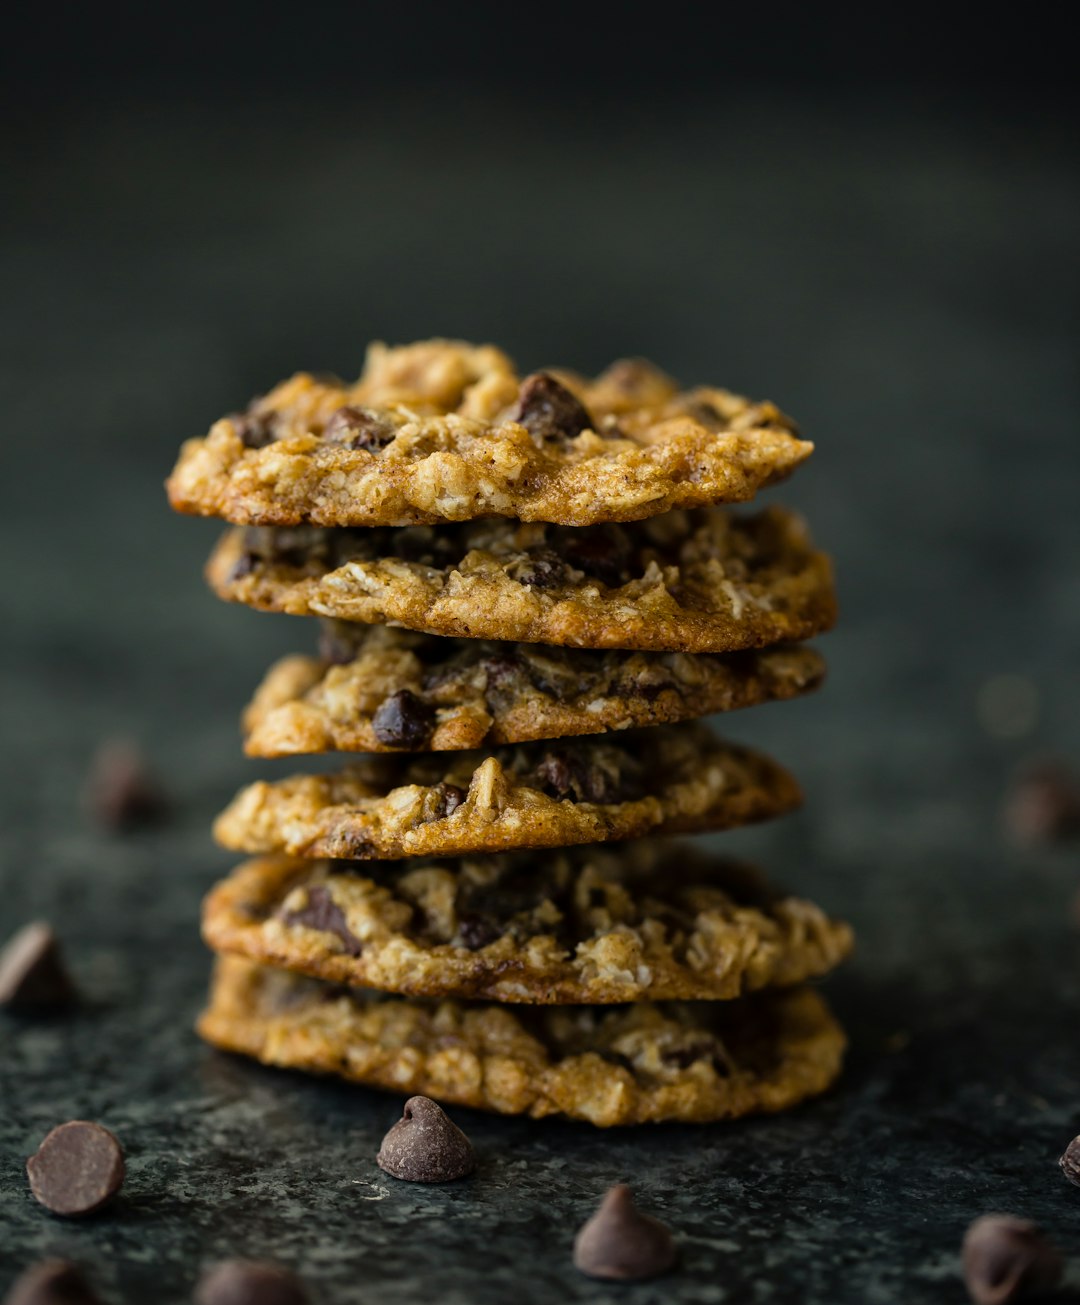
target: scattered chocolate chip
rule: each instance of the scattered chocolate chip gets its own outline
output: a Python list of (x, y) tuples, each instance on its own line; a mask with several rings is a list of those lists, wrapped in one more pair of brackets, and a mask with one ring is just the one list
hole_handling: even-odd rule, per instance
[(56, 1011), (72, 1005), (77, 997), (63, 961), (58, 942), (50, 926), (43, 922), (33, 922), (18, 931), (0, 951), (0, 1006), (21, 1013)]
[(564, 583), (567, 571), (565, 563), (553, 550), (545, 548), (534, 548), (527, 551), (525, 559), (512, 565), (507, 570), (507, 574), (517, 583), (541, 590), (555, 588)]
[(125, 1173), (123, 1152), (116, 1136), (99, 1124), (86, 1121), (72, 1121), (56, 1127), (46, 1136), (26, 1165), (32, 1193), (39, 1202), (53, 1213), (68, 1217), (75, 1217), (91, 1214), (106, 1205), (121, 1188)]
[(965, 1283), (974, 1305), (1005, 1305), (1056, 1287), (1062, 1276), (1063, 1262), (1060, 1254), (1032, 1221), (1006, 1215), (987, 1215), (973, 1221), (963, 1239), (962, 1260)]
[(1017, 842), (1028, 844), (1046, 844), (1065, 841), (1080, 835), (1080, 779), (1061, 761), (1050, 759), (1030, 764), (1017, 775), (1005, 805), (1005, 820), (1010, 833)]
[(31, 1267), (17, 1279), (4, 1299), (4, 1305), (101, 1305), (100, 1297), (94, 1293), (79, 1269), (69, 1262), (56, 1259), (49, 1259)]
[(611, 587), (620, 587), (631, 579), (630, 571), (634, 550), (626, 531), (618, 525), (600, 525), (566, 535), (560, 542), (561, 554), (571, 566)]
[(343, 912), (331, 896), (325, 885), (317, 884), (306, 889), (307, 904), (299, 910), (282, 911), (281, 918), (285, 924), (298, 924), (337, 936), (343, 944), (346, 953), (351, 956), (361, 956), (362, 944), (349, 929)]
[(378, 707), (372, 717), (372, 727), (377, 739), (385, 745), (410, 750), (422, 748), (429, 740), (435, 725), (436, 714), (434, 708), (407, 689), (401, 689), (388, 697)]
[(332, 414), (321, 435), (324, 441), (356, 449), (377, 450), (383, 448), (395, 438), (396, 430), (392, 423), (371, 410), (348, 405), (340, 408)]
[(1070, 1182), (1080, 1186), (1080, 1135), (1071, 1141), (1060, 1159), (1059, 1163), (1063, 1173)]
[(167, 809), (164, 796), (139, 747), (131, 740), (115, 739), (104, 742), (93, 756), (84, 788), (84, 800), (89, 811), (99, 823), (113, 830), (122, 830), (155, 822), (163, 817)]
[(350, 663), (356, 659), (357, 648), (347, 633), (343, 632), (337, 622), (324, 620), (320, 622), (318, 641), (318, 655), (320, 659), (330, 664), (338, 665)]
[(523, 425), (535, 439), (571, 439), (594, 426), (592, 416), (575, 395), (548, 373), (538, 372), (526, 377), (521, 384), (517, 401), (508, 415), (509, 419)]
[(403, 1180), (428, 1183), (449, 1181), (469, 1175), (476, 1167), (475, 1155), (469, 1139), (449, 1118), (437, 1103), (424, 1096), (414, 1096), (405, 1103), (402, 1118), (385, 1135), (377, 1157), (377, 1164), (389, 1174)]
[(252, 408), (245, 412), (232, 415), (231, 420), (237, 434), (244, 446), (250, 449), (263, 448), (277, 439), (276, 429), (279, 415), (273, 412), (260, 413)]
[(431, 812), (427, 817), (427, 821), (442, 819), (452, 815), (466, 799), (466, 792), (458, 786), (441, 781), (433, 787), (433, 800), (431, 806)]
[(204, 1273), (199, 1282), (194, 1297), (195, 1305), (308, 1305), (310, 1298), (301, 1280), (289, 1269), (273, 1263), (233, 1260), (224, 1263)]
[(620, 1184), (610, 1189), (596, 1212), (580, 1229), (574, 1243), (573, 1261), (576, 1268), (590, 1277), (615, 1280), (636, 1280), (654, 1277), (669, 1270), (676, 1262), (677, 1252), (671, 1233), (663, 1223), (636, 1210), (628, 1185)]
[(468, 913), (459, 915), (457, 935), (462, 945), (471, 951), (477, 951), (487, 946), (502, 936), (502, 932), (493, 922), (478, 914)]

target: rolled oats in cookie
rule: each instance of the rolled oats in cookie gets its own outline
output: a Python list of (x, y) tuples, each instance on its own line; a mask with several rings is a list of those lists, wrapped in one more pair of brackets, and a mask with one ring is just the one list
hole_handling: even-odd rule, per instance
[(597, 733), (685, 720), (796, 696), (818, 688), (824, 676), (824, 660), (812, 647), (788, 646), (723, 655), (582, 650), (478, 640), (448, 639), (387, 627), (328, 621), (318, 657), (292, 655), (272, 666), (244, 715), (245, 749), (250, 756), (286, 756), (334, 751), (455, 750)]
[(236, 529), (223, 536), (209, 562), (206, 577), (219, 597), (264, 610), (331, 617), (368, 624), (390, 624), (436, 635), (590, 648), (699, 653), (721, 653), (807, 639), (831, 627), (837, 605), (829, 559), (813, 547), (801, 518), (775, 506), (757, 514), (738, 516), (719, 508), (672, 513), (628, 525), (600, 525), (578, 530), (497, 519), (401, 530), (335, 530), (312, 527)]
[(780, 815), (799, 804), (801, 793), (790, 773), (761, 753), (716, 739), (705, 726), (689, 723), (596, 739), (577, 739), (554, 744), (526, 744), (479, 752), (373, 755), (335, 773), (297, 776), (274, 782), (257, 782), (242, 790), (216, 821), (214, 834), (224, 847), (250, 853), (284, 853), (301, 857), (364, 860), (417, 856), (445, 856), (612, 841), (644, 835), (727, 828)]
[(613, 1003), (647, 1000), (728, 1000), (765, 987), (793, 985), (824, 974), (840, 962), (851, 948), (851, 930), (810, 902), (775, 892), (750, 868), (675, 844), (636, 841), (627, 844), (443, 860), (357, 863), (266, 857), (246, 862), (212, 891), (203, 908), (203, 934), (211, 949), (335, 982), (424, 997), (452, 997), (528, 1004)]
[(706, 1122), (786, 1109), (827, 1089), (839, 1074), (846, 1038), (819, 994), (805, 987), (773, 992), (730, 1003), (641, 1003), (616, 1007), (574, 1006), (535, 1008), (386, 997), (360, 989), (344, 989), (235, 958), (222, 958), (216, 968), (209, 1005), (198, 1023), (200, 1035), (214, 1046), (281, 1067), (338, 1075), (355, 1083), (511, 1115), (561, 1115), (603, 1127), (665, 1121)]
[(493, 515), (574, 526), (643, 519), (670, 509), (749, 501), (758, 490), (789, 475), (814, 450), (777, 406), (706, 386), (683, 391), (659, 370), (641, 361), (623, 360), (591, 381), (566, 371), (543, 371), (521, 378), (500, 349), (434, 339), (398, 348), (371, 345), (362, 375), (354, 385), (298, 373), (240, 412), (217, 421), (206, 436), (187, 441), (167, 485), (170, 502), (179, 511), (262, 525), (393, 526), (467, 520)]

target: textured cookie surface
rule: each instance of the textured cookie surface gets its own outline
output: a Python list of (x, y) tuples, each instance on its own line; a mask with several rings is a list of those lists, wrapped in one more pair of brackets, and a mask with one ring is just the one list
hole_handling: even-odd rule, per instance
[(371, 755), (338, 773), (298, 776), (275, 782), (258, 782), (242, 790), (214, 824), (217, 840), (230, 850), (340, 859), (389, 859), (412, 856), (450, 856), (538, 847), (557, 847), (630, 838), (651, 832), (668, 833), (727, 828), (780, 814), (799, 804), (801, 793), (789, 773), (765, 755), (716, 739), (704, 725), (680, 724), (592, 739), (573, 739), (557, 745), (520, 745), (482, 752)]
[(290, 656), (271, 668), (244, 715), (245, 750), (251, 756), (279, 756), (334, 751), (451, 750), (596, 733), (690, 719), (801, 694), (818, 687), (824, 675), (824, 661), (814, 649), (787, 647), (725, 655), (664, 654), (562, 649), (540, 645), (514, 645), (482, 640), (450, 640), (390, 627), (326, 622), (318, 657)]
[(786, 1109), (826, 1089), (840, 1073), (846, 1038), (820, 995), (806, 988), (763, 994), (736, 1002), (535, 1008), (390, 997), (336, 987), (236, 958), (218, 961), (209, 1006), (199, 1021), (199, 1033), (212, 1044), (277, 1066), (338, 1075), (361, 1084), (507, 1114), (561, 1115), (603, 1126), (669, 1121), (706, 1122)]
[(218, 596), (265, 610), (333, 617), (370, 624), (387, 623), (438, 635), (584, 647), (683, 652), (726, 652), (809, 638), (833, 625), (837, 605), (829, 560), (813, 548), (800, 517), (777, 507), (739, 517), (720, 508), (673, 513), (628, 525), (601, 525), (578, 530), (492, 519), (452, 526), (407, 528), (403, 530), (236, 529), (226, 533), (208, 562), (207, 577)]
[(614, 1003), (644, 1000), (725, 1000), (769, 986), (789, 986), (823, 974), (841, 961), (851, 947), (851, 930), (806, 901), (774, 893), (750, 868), (697, 854), (685, 846), (637, 841), (626, 845), (524, 853), (449, 861), (335, 862), (265, 857), (245, 863), (211, 892), (203, 909), (203, 936), (213, 949), (335, 982), (418, 996), (476, 998), (515, 1003)]
[(432, 341), (401, 348), (371, 347), (363, 375), (354, 386), (298, 373), (248, 409), (216, 423), (206, 437), (187, 441), (167, 486), (171, 504), (180, 511), (221, 517), (239, 524), (404, 525), (496, 515), (571, 525), (640, 519), (674, 508), (749, 500), (758, 489), (789, 474), (814, 448), (772, 403), (755, 403), (724, 390), (704, 387), (680, 393), (672, 381), (647, 363), (622, 361), (591, 382), (561, 371), (520, 378), (500, 350), (448, 341)]

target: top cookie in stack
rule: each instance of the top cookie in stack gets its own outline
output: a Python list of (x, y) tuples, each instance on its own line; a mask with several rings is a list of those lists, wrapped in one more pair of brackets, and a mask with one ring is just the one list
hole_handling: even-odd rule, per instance
[[(715, 1001), (800, 982), (830, 969), (850, 947), (850, 932), (808, 903), (781, 897), (726, 865), (661, 843), (599, 862), (586, 851), (568, 860), (506, 861), (506, 854), (729, 827), (782, 814), (801, 800), (795, 780), (769, 757), (714, 738), (696, 718), (812, 690), (824, 675), (819, 654), (796, 643), (830, 627), (836, 615), (831, 569), (795, 515), (778, 508), (736, 518), (726, 508), (790, 473), (813, 449), (776, 408), (709, 387), (684, 391), (646, 362), (618, 362), (592, 382), (560, 370), (519, 377), (499, 349), (438, 340), (396, 349), (375, 345), (355, 386), (301, 374), (185, 445), (167, 488), (174, 507), (231, 521), (206, 573), (219, 596), (259, 608), (323, 618), (318, 656), (290, 656), (271, 669), (244, 716), (246, 751), (260, 757), (339, 751), (375, 754), (338, 772), (249, 785), (220, 816), (214, 831), (224, 846), (259, 856), (207, 899), (203, 933), (225, 957), (202, 1029), (211, 1041), (271, 1060), (498, 1109), (566, 1113), (604, 1123), (663, 1118), (703, 1119), (788, 1104), (828, 1084), (838, 1068), (843, 1036), (817, 997), (800, 996), (798, 1028), (777, 1014), (790, 998), (765, 990), (739, 1026), (757, 1029), (752, 1049), (718, 1048), (719, 1024), (700, 1009), (653, 1008), (654, 995)], [(488, 1033), (454, 1035), (471, 1068), (446, 1069), (424, 1000), (486, 997), (513, 1005), (633, 1001), (634, 1055), (603, 1049), (599, 1033), (569, 1037), (570, 1023), (513, 1027), (550, 1068), (523, 1094), (476, 1087)], [(302, 975), (393, 991), (397, 1015), (356, 991), (334, 1015), (287, 985)], [(462, 1008), (462, 1029), (504, 1028), (502, 1006)], [(264, 982), (251, 967), (268, 962), (285, 975)], [(682, 867), (681, 887), (665, 885), (667, 862)], [(386, 1040), (408, 1025), (410, 1053)]]

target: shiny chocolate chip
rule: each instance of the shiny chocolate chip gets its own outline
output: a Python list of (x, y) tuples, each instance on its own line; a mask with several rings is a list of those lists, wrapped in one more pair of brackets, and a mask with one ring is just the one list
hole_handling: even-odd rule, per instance
[(372, 717), (372, 727), (377, 739), (386, 746), (410, 750), (420, 749), (427, 744), (434, 729), (436, 718), (435, 709), (407, 689), (401, 689), (388, 697), (379, 705)]
[(336, 936), (342, 943), (346, 954), (356, 957), (362, 955), (362, 944), (350, 930), (343, 912), (333, 899), (325, 885), (317, 884), (306, 889), (307, 902), (301, 909), (282, 911), (281, 918), (285, 924), (297, 924)]
[(525, 378), (521, 385), (517, 401), (508, 415), (510, 420), (520, 423), (538, 440), (568, 440), (593, 427), (593, 419), (586, 408), (574, 394), (548, 373), (538, 372)]
[(395, 437), (396, 431), (392, 423), (379, 414), (368, 409), (347, 405), (335, 411), (327, 422), (322, 434), (323, 441), (354, 449), (376, 451), (386, 446)]

